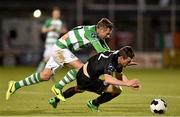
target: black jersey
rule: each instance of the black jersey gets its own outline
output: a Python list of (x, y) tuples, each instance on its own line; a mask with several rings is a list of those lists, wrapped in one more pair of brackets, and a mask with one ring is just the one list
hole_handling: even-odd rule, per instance
[(98, 79), (100, 75), (105, 74), (113, 75), (112, 74), (112, 72), (116, 72), (121, 73), (123, 68), (122, 65), (118, 64), (118, 52), (120, 51), (116, 51), (112, 52), (107, 52), (99, 53), (89, 59), (88, 62), (87, 71), (91, 79)]

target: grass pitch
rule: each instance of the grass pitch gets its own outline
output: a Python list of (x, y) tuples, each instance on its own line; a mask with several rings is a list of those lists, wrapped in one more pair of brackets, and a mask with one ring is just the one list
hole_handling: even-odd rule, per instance
[[(19, 90), (7, 101), (5, 101), (5, 94), (7, 89), (8, 81), (11, 80), (19, 80), (23, 79), (27, 76), (34, 72), (35, 68), (31, 67), (0, 67), (0, 116), (9, 116), (13, 115), (24, 116), (157, 116), (151, 113), (149, 107), (151, 101), (155, 98), (160, 98), (164, 99), (167, 103), (168, 107), (167, 113), (162, 116), (180, 116), (180, 69), (135, 69), (127, 69), (124, 73), (130, 78), (128, 79), (134, 78), (138, 78), (143, 86), (140, 91), (135, 91), (125, 87), (121, 95), (113, 100), (107, 103), (100, 106), (100, 110), (103, 112), (94, 113), (87, 109), (86, 102), (90, 99), (95, 99), (98, 95), (88, 92), (76, 95), (74, 97), (67, 99), (67, 101), (62, 103), (58, 105), (57, 109), (53, 109), (48, 103), (48, 99), (53, 96), (50, 89), (54, 82), (50, 81), (46, 82), (35, 85), (29, 87), (25, 87)], [(55, 78), (57, 81), (62, 78), (65, 74), (67, 70), (61, 70), (56, 74)], [(67, 86), (63, 89), (69, 88), (67, 87), (72, 86), (77, 82), (74, 82)]]

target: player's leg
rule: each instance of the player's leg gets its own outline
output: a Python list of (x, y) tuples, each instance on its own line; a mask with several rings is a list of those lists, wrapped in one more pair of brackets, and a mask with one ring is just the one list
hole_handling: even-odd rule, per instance
[[(62, 93), (65, 99), (69, 98), (73, 96), (77, 93), (81, 93), (84, 92), (79, 89), (78, 90), (78, 86), (73, 86), (75, 87), (71, 87), (67, 89), (67, 90)], [(54, 98), (49, 99), (49, 104), (51, 104), (53, 108), (57, 108), (58, 103), (60, 103), (60, 99), (56, 97), (52, 97)]]
[(8, 89), (6, 95), (6, 100), (8, 100), (10, 96), (11, 95), (20, 88), (24, 87), (25, 86), (29, 86), (35, 84), (37, 84), (43, 81), (46, 81), (48, 79), (48, 75), (49, 77), (53, 74), (49, 70), (46, 70), (42, 71), (42, 73), (34, 73), (22, 80), (15, 82), (17, 81), (10, 81), (8, 87)]
[[(78, 72), (76, 78), (78, 88), (76, 88), (80, 91), (84, 91), (85, 90), (93, 92), (98, 93), (102, 92), (106, 87), (106, 85), (104, 85), (102, 80), (93, 80), (84, 74), (83, 67), (81, 67), (81, 68)], [(92, 110), (90, 111), (97, 112), (99, 111), (98, 107), (100, 106), (93, 105), (91, 102), (93, 101), (91, 101), (87, 103), (87, 106)]]
[[(54, 85), (53, 86), (51, 89), (51, 90), (55, 95), (56, 97), (63, 101), (66, 101), (65, 98), (62, 93), (62, 89), (64, 86), (65, 85), (75, 80), (76, 78), (77, 71), (75, 69), (71, 69), (73, 70), (68, 71), (67, 75), (65, 75), (65, 77), (57, 83)], [(77, 61), (73, 61), (79, 63), (80, 64), (82, 63), (78, 60), (75, 60)]]
[(63, 53), (59, 53), (59, 54), (63, 54), (65, 58), (64, 59), (66, 60), (64, 60), (67, 65), (72, 67), (76, 69), (73, 69), (67, 72), (67, 73), (64, 77), (64, 78), (54, 85), (53, 86), (51, 90), (52, 90), (52, 91), (56, 96), (58, 98), (63, 101), (65, 101), (65, 99), (62, 93), (62, 88), (67, 84), (75, 80), (76, 78), (77, 70), (81, 68), (83, 65), (83, 63), (72, 53), (67, 49), (63, 49)]
[(121, 86), (115, 85), (110, 85), (106, 88), (105, 88), (103, 92), (112, 93), (117, 93), (121, 94), (123, 90)]
[(100, 96), (93, 100), (90, 100), (88, 103), (99, 107), (100, 105), (109, 101), (113, 99), (119, 95), (121, 95), (119, 94), (123, 91), (122, 90), (118, 85), (117, 87), (112, 85), (109, 85)]
[[(78, 72), (76, 78), (77, 76), (77, 86), (76, 87), (72, 87), (63, 92), (62, 95), (65, 97), (63, 98), (67, 98), (71, 97), (77, 93), (80, 93), (84, 91), (81, 90), (81, 86), (82, 87), (86, 86), (86, 81), (84, 80), (90, 80), (87, 78), (86, 77), (83, 73), (83, 68), (81, 68)], [(56, 97), (53, 97), (55, 98), (51, 98), (49, 101), (49, 104), (51, 104), (53, 108), (56, 108), (58, 103), (60, 102), (60, 99)]]
[[(106, 85), (104, 85), (102, 80), (93, 80), (84, 74), (83, 69), (83, 67), (78, 71), (76, 79), (78, 88), (80, 91), (84, 91), (86, 90), (92, 92), (98, 93), (98, 94), (102, 92), (106, 87)], [(100, 111), (99, 110), (98, 108), (99, 106), (100, 105), (96, 105), (92, 104), (92, 101), (88, 101), (87, 105), (91, 111), (96, 112)]]
[(8, 89), (6, 93), (6, 100), (8, 100), (11, 95), (15, 93), (15, 91), (16, 91), (20, 88), (25, 87), (23, 86), (28, 86), (40, 83), (40, 82), (47, 81), (52, 77), (55, 72), (55, 70), (59, 68), (61, 66), (62, 68), (62, 65), (57, 64), (53, 58), (52, 56), (47, 63), (45, 69), (41, 72), (40, 73), (36, 73), (36, 72), (30, 75), (24, 79), (16, 82), (17, 81), (10, 81), (9, 84)]
[(111, 100), (116, 97), (121, 93), (121, 89), (118, 88), (120, 87), (116, 87), (112, 85), (106, 85), (103, 80), (99, 80), (95, 83), (94, 83), (93, 87), (97, 87), (95, 89), (91, 88), (92, 89), (88, 90), (96, 93), (101, 95), (100, 96), (93, 100), (89, 100), (87, 103), (87, 105), (91, 110), (91, 111), (95, 112), (99, 112), (99, 109), (98, 109), (100, 105)]
[(76, 69), (73, 69), (69, 70), (65, 76), (64, 75), (63, 79), (60, 80), (59, 83), (56, 84), (56, 88), (57, 86), (60, 90), (61, 89), (67, 84), (68, 84), (76, 79), (77, 72), (84, 64), (78, 59), (79, 60), (75, 60), (68, 63), (68, 65), (69, 65), (74, 68)]
[(55, 87), (62, 90), (65, 85), (68, 84), (76, 79), (77, 71), (76, 69), (73, 69), (69, 70), (65, 76), (57, 83), (56, 82)]

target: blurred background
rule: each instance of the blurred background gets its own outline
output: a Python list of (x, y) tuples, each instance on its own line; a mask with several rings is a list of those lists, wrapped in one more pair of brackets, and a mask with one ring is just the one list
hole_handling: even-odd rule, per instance
[[(15, 66), (19, 65), (28, 66), (36, 66), (41, 60), (44, 49), (45, 35), (41, 33), (41, 29), (43, 24), (47, 18), (51, 16), (51, 11), (54, 6), (58, 6), (61, 10), (61, 18), (68, 30), (79, 25), (94, 25), (99, 20), (103, 17), (109, 18), (113, 22), (115, 27), (114, 29), (112, 38), (108, 40), (108, 44), (111, 49), (117, 49), (123, 46), (128, 45), (132, 46), (136, 53), (136, 59), (139, 63), (138, 67), (145, 68), (180, 67), (180, 0), (4, 0), (0, 0), (0, 66)], [(77, 53), (82, 60), (86, 60), (92, 52), (92, 49), (88, 49)]]

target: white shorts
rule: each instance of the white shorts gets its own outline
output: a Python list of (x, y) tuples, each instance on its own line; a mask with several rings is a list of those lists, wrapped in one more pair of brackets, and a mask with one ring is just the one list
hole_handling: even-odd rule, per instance
[(50, 68), (55, 74), (55, 72), (58, 68), (62, 68), (64, 64), (65, 63), (69, 63), (73, 61), (78, 60), (78, 59), (71, 51), (67, 49), (63, 49), (59, 48), (55, 43), (52, 49), (51, 55), (52, 53), (52, 55), (48, 61), (45, 67), (46, 68)]

